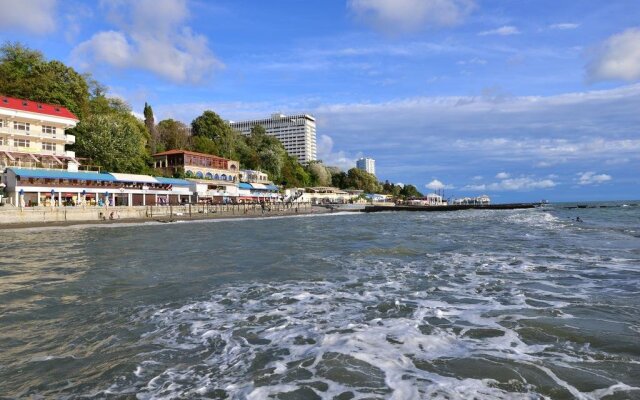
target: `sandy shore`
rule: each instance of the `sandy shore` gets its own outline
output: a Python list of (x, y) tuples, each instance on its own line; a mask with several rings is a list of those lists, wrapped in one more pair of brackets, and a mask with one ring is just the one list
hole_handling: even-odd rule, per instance
[(239, 213), (234, 214), (229, 212), (204, 214), (200, 213), (192, 214), (192, 216), (186, 215), (161, 216), (149, 218), (125, 218), (110, 220), (91, 220), (69, 221), (43, 222), (29, 222), (7, 223), (0, 224), (0, 230), (28, 228), (48, 227), (63, 227), (81, 225), (110, 225), (130, 223), (151, 223), (155, 222), (168, 223), (180, 221), (196, 221), (200, 220), (233, 219), (262, 218), (302, 215), (327, 214), (333, 211), (325, 207), (313, 206), (306, 208), (281, 210), (267, 211), (263, 213), (259, 209), (257, 212)]

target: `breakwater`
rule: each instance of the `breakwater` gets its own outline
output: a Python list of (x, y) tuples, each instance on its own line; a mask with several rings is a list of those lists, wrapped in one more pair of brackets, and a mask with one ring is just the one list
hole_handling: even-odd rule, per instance
[(428, 206), (410, 206), (406, 205), (384, 206), (373, 205), (365, 207), (362, 211), (367, 213), (372, 212), (395, 211), (419, 211), (428, 212), (469, 210), (473, 209), (488, 210), (503, 210), (526, 209), (536, 208), (541, 204), (535, 203), (510, 203), (508, 204), (501, 204), (479, 205), (470, 204), (452, 205)]

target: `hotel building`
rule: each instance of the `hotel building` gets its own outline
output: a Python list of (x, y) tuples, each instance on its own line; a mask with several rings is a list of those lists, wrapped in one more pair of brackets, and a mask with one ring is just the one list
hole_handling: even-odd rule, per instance
[(371, 174), (375, 175), (375, 160), (371, 158), (361, 158), (357, 160), (356, 165), (358, 169), (362, 170)]
[(212, 155), (183, 150), (170, 150), (153, 155), (154, 165), (155, 170), (164, 175), (184, 175), (186, 179), (192, 183), (191, 189), (196, 195), (195, 202), (207, 202), (216, 203), (230, 201), (234, 197), (238, 197), (239, 167), (239, 162)]
[(27, 207), (48, 206), (85, 206), (90, 205), (135, 206), (177, 204), (189, 201), (191, 194), (188, 181), (177, 179), (138, 175), (79, 171), (79, 164), (73, 151), (66, 150), (64, 146), (75, 143), (75, 136), (66, 133), (67, 129), (73, 128), (79, 122), (78, 118), (65, 107), (4, 96), (0, 96), (0, 200), (14, 206)]
[(77, 117), (64, 107), (3, 96), (0, 96), (0, 172), (8, 167), (27, 168), (65, 169), (77, 172), (79, 164), (75, 158), (75, 152), (64, 149), (66, 145), (75, 143), (75, 135), (65, 134), (66, 130), (75, 127), (79, 121)]
[(246, 136), (249, 136), (252, 128), (257, 125), (263, 126), (268, 134), (277, 138), (283, 145), (288, 154), (297, 158), (300, 163), (306, 164), (317, 159), (316, 140), (316, 121), (314, 117), (306, 114), (292, 115), (287, 116), (282, 114), (272, 114), (271, 118), (265, 119), (236, 122), (231, 121), (230, 124), (233, 129)]

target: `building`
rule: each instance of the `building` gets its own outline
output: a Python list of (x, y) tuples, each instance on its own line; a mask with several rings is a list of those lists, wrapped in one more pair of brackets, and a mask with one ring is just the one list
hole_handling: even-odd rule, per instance
[(308, 187), (308, 188), (286, 189), (285, 194), (286, 198), (295, 198), (295, 201), (305, 202), (309, 202), (313, 204), (342, 204), (349, 203), (359, 196), (335, 187)]
[(356, 165), (358, 169), (362, 170), (371, 174), (375, 175), (375, 160), (371, 158), (361, 158), (357, 160)]
[(448, 204), (446, 199), (445, 201), (442, 196), (435, 193), (431, 193), (422, 198), (407, 200), (406, 204), (410, 205), (425, 206), (443, 206)]
[(190, 182), (182, 179), (155, 177), (144, 175), (105, 173), (82, 171), (72, 171), (57, 169), (31, 169), (10, 167), (5, 170), (6, 189), (9, 203), (15, 206), (25, 207), (48, 206), (139, 206), (181, 204), (189, 201), (192, 194), (189, 188)]
[(288, 154), (297, 158), (300, 163), (306, 164), (317, 159), (316, 140), (316, 121), (314, 117), (306, 114), (292, 115), (287, 116), (282, 114), (272, 114), (271, 118), (265, 119), (236, 122), (231, 121), (230, 124), (233, 129), (246, 136), (249, 136), (252, 128), (257, 125), (263, 126), (268, 134), (277, 138), (283, 145)]
[(238, 196), (238, 186), (240, 174), (239, 162), (212, 155), (182, 150), (170, 150), (153, 155), (154, 165), (155, 170), (166, 176), (185, 176), (188, 181), (192, 182), (191, 190), (195, 195), (194, 202), (217, 203), (233, 201), (233, 198)]
[(255, 170), (241, 170), (239, 176), (240, 182), (251, 183), (271, 184), (272, 183), (269, 179), (267, 174), (261, 171)]
[(455, 199), (453, 200), (453, 204), (458, 205), (489, 205), (491, 202), (491, 198), (487, 195), (485, 194), (474, 198), (472, 197), (467, 197)]
[(27, 168), (66, 169), (77, 172), (79, 164), (73, 151), (64, 150), (66, 145), (75, 143), (75, 135), (66, 134), (66, 130), (75, 127), (80, 120), (65, 107), (4, 96), (0, 96), (0, 173), (7, 167)]

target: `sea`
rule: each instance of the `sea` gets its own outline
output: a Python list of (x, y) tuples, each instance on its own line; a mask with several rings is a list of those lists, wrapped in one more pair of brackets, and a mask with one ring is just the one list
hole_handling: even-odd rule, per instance
[(166, 223), (145, 223), (0, 230), (0, 399), (587, 399), (640, 399), (640, 201), (578, 204), (550, 204), (537, 209), (436, 212), (331, 213), (323, 215)]

